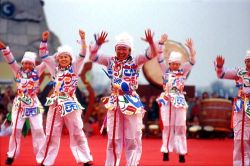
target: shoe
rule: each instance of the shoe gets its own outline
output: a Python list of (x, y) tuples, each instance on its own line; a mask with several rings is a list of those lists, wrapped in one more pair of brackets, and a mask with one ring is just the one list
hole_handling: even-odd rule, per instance
[(179, 155), (179, 162), (181, 163), (185, 163), (185, 155)]
[(5, 162), (6, 165), (12, 165), (13, 161), (14, 163), (14, 158), (12, 158), (8, 157)]
[(83, 166), (92, 166), (93, 165), (92, 161), (90, 161), (86, 163), (83, 163)]
[(163, 161), (169, 161), (169, 153), (163, 153)]

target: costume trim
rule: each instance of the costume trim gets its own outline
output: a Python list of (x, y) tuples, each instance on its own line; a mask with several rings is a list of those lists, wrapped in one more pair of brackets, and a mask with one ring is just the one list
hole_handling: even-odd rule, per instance
[(12, 61), (7, 64), (12, 64), (17, 61), (15, 60)]
[(41, 59), (44, 59), (48, 57), (48, 54), (47, 54), (43, 56), (41, 56)]

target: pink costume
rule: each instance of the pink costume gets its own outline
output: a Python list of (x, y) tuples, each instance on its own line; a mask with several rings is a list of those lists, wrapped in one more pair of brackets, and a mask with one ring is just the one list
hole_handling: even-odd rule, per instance
[[(45, 69), (46, 65), (42, 63), (36, 67), (31, 71), (26, 71), (20, 67), (15, 60), (8, 47), (2, 50), (3, 56), (10, 66), (14, 74), (17, 87), (17, 94), (14, 100), (12, 111), (12, 133), (10, 137), (9, 145), (9, 149), (7, 153), (8, 158), (15, 158), (19, 155), (20, 149), (20, 144), (23, 126), (27, 118), (29, 119), (31, 126), (34, 154), (35, 152), (36, 157), (38, 152), (41, 148), (41, 143), (45, 142), (45, 136), (42, 123), (43, 121), (42, 114), (44, 110), (37, 96), (37, 92), (39, 91), (39, 77)], [(32, 61), (35, 66), (35, 57), (36, 57), (35, 53), (29, 52), (25, 52), (22, 62), (27, 60)]]
[(46, 141), (38, 155), (39, 157), (39, 163), (42, 163), (44, 165), (53, 165), (59, 150), (61, 133), (62, 132), (63, 124), (65, 124), (69, 132), (70, 140), (70, 147), (73, 154), (77, 163), (87, 163), (93, 160), (88, 144), (87, 139), (83, 131), (83, 122), (81, 116), (83, 108), (77, 100), (75, 93), (76, 88), (78, 83), (78, 75), (83, 64), (84, 59), (86, 52), (84, 48), (76, 59), (72, 61), (72, 64), (64, 69), (61, 69), (56, 61), (55, 57), (61, 53), (65, 52), (72, 57), (72, 54), (67, 48), (60, 47), (63, 49), (53, 56), (48, 56), (48, 50), (46, 42), (41, 42), (40, 47), (40, 56), (46, 64), (49, 71), (53, 77), (54, 81), (54, 87), (52, 96), (47, 97), (47, 101), (45, 105), (49, 105), (49, 110), (47, 115), (46, 130)]
[[(163, 72), (163, 87), (164, 91), (157, 99), (157, 101), (160, 106), (161, 115), (161, 119), (163, 123), (162, 138), (163, 143), (161, 147), (161, 152), (166, 153), (172, 152), (174, 151), (180, 155), (184, 155), (187, 153), (186, 130), (186, 111), (188, 106), (185, 99), (183, 90), (187, 76), (195, 62), (195, 59), (190, 59), (190, 61), (185, 63), (181, 66), (179, 70), (175, 71), (171, 71), (166, 65), (164, 61), (163, 55), (162, 54), (157, 58)], [(177, 52), (171, 52), (169, 60), (170, 62), (171, 57), (175, 58)]]
[[(233, 120), (234, 140), (233, 161), (233, 165), (236, 166), (250, 165), (250, 81), (249, 83), (250, 77), (249, 72), (245, 69), (247, 68), (229, 69), (225, 69), (224, 67), (220, 68), (216, 66), (216, 69), (217, 77), (221, 79), (226, 79), (235, 80), (237, 84), (236, 84), (239, 88), (239, 92), (237, 97), (234, 100), (234, 111)], [(250, 51), (248, 51), (247, 54), (248, 56), (244, 59), (250, 59)]]
[(90, 59), (93, 61), (103, 65), (107, 67), (106, 75), (110, 78), (111, 82), (111, 90), (112, 92), (110, 96), (103, 99), (105, 106), (108, 110), (107, 115), (107, 123), (108, 141), (106, 155), (106, 160), (105, 165), (108, 166), (115, 165), (119, 165), (121, 157), (123, 146), (125, 146), (126, 165), (133, 166), (139, 164), (142, 148), (141, 144), (142, 124), (142, 116), (144, 109), (142, 104), (136, 91), (138, 86), (138, 82), (139, 70), (142, 64), (151, 59), (151, 54), (149, 49), (144, 55), (140, 55), (134, 58), (130, 56), (124, 61), (120, 61), (115, 57), (111, 57), (102, 55), (95, 54), (100, 47), (96, 45), (91, 47), (91, 54)]

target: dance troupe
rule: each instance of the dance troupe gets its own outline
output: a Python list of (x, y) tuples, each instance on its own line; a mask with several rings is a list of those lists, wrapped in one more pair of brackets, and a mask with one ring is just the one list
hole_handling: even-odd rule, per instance
[[(133, 50), (133, 39), (129, 34), (125, 33), (119, 34), (116, 39), (115, 50), (115, 56), (109, 56), (98, 53), (103, 44), (107, 42), (108, 33), (103, 31), (94, 35), (95, 42), (89, 46), (89, 59), (106, 67), (105, 73), (110, 80), (111, 84), (111, 95), (103, 98), (102, 101), (107, 110), (107, 114), (105, 122), (107, 129), (108, 140), (107, 145), (105, 166), (115, 166), (119, 165), (123, 148), (125, 148), (126, 165), (131, 166), (139, 165), (142, 152), (142, 129), (143, 125), (142, 121), (145, 111), (142, 103), (137, 93), (139, 72), (143, 64), (156, 57), (163, 73), (163, 91), (156, 100), (160, 107), (160, 113), (163, 124), (162, 133), (162, 145), (160, 149), (163, 155), (163, 161), (169, 161), (169, 152), (176, 152), (179, 156), (179, 163), (185, 163), (185, 156), (187, 152), (186, 127), (186, 112), (188, 106), (184, 94), (184, 87), (187, 77), (196, 61), (196, 52), (193, 47), (193, 43), (192, 39), (187, 39), (185, 44), (189, 52), (189, 61), (183, 62), (181, 53), (174, 51), (170, 52), (168, 59), (165, 59), (163, 53), (164, 43), (168, 41), (168, 34), (162, 34), (158, 42), (153, 41), (153, 33), (149, 29), (145, 31), (145, 37), (141, 39), (150, 45), (142, 55), (132, 56)], [(7, 154), (6, 165), (11, 165), (18, 156), (20, 151), (20, 144), (23, 126), (27, 118), (30, 121), (33, 147), (38, 165), (53, 165), (58, 153), (63, 125), (65, 124), (69, 132), (70, 148), (77, 163), (86, 166), (93, 165), (93, 160), (86, 136), (83, 131), (83, 123), (81, 115), (83, 108), (77, 99), (75, 93), (78, 83), (78, 79), (87, 51), (87, 46), (85, 40), (85, 32), (79, 29), (80, 43), (80, 52), (78, 56), (74, 56), (70, 47), (64, 46), (59, 47), (54, 55), (49, 54), (47, 42), (49, 38), (49, 32), (43, 32), (39, 50), (39, 55), (42, 60), (41, 64), (36, 66), (36, 53), (27, 51), (24, 55), (21, 61), (21, 66), (17, 63), (8, 46), (0, 41), (0, 49), (4, 58), (9, 65), (14, 74), (17, 90), (12, 109), (12, 133), (10, 137), (8, 150)], [(239, 89), (238, 95), (234, 100), (233, 110), (234, 108), (233, 120), (234, 138), (233, 165), (250, 165), (250, 51), (247, 51), (245, 59), (245, 67), (234, 69), (224, 69), (224, 58), (219, 54), (214, 61), (215, 68), (218, 78), (235, 80), (235, 84)], [(39, 78), (47, 67), (53, 79), (53, 87), (52, 92), (47, 98), (45, 106), (49, 106), (47, 116), (45, 133), (43, 127), (43, 115), (44, 109), (37, 96), (39, 89)]]

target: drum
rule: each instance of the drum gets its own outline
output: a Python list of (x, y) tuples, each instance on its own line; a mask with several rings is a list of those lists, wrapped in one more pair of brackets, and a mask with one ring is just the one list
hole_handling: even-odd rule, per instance
[[(143, 65), (143, 72), (146, 78), (150, 83), (159, 87), (163, 86), (162, 85), (162, 72), (160, 66), (158, 62), (157, 57), (154, 58)], [(186, 48), (180, 43), (172, 40), (168, 40), (164, 45), (164, 49), (163, 52), (165, 60), (164, 62), (168, 67), (167, 59), (168, 61), (169, 56), (172, 51), (176, 51), (182, 54), (182, 62), (184, 62), (188, 61), (189, 57), (189, 54)]]
[(204, 127), (202, 128), (207, 131), (213, 130), (212, 131), (230, 132), (232, 131), (230, 127), (231, 119), (232, 107), (232, 103), (230, 100), (215, 98), (212, 98), (208, 99), (202, 100), (202, 106), (200, 114), (200, 125)]

